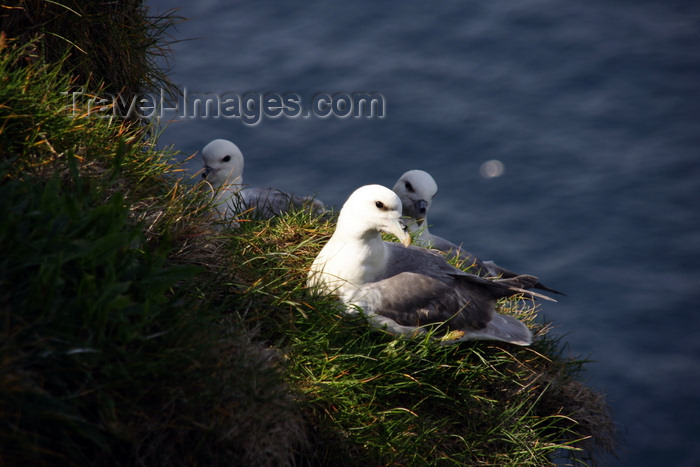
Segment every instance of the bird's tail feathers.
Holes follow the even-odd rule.
[[[489,340],[500,341],[522,346],[530,345],[532,341],[532,334],[525,324],[513,317],[496,313],[485,328],[478,330],[474,330],[468,329],[459,331],[460,336],[455,336],[456,332],[451,333],[451,337],[457,337],[450,342],[448,341],[442,341],[447,344],[459,341],[476,340]]]
[[[532,298],[538,298],[549,301],[557,301],[550,297],[527,289],[537,282],[537,277],[528,275],[522,275],[504,279],[488,279],[473,274],[466,273],[462,274],[453,274],[456,279],[461,280],[484,287],[487,289],[493,298],[502,298],[518,294],[522,294]]]
[[[519,276],[518,274],[502,267],[496,264],[492,261],[483,261],[484,266],[491,276],[506,279],[514,278]],[[546,286],[540,282],[536,277],[534,283],[528,287],[522,287],[525,288],[534,288],[560,295],[566,296],[566,294],[564,293]],[[535,276],[528,276],[531,277]]]
[[[537,277],[529,275],[521,275],[505,279],[496,279],[492,282],[505,286],[510,290],[516,293],[520,293],[532,298],[539,298],[548,301],[556,302],[556,300],[546,295],[529,290],[534,287],[539,283]]]

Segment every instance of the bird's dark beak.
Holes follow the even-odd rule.
[[[203,180],[207,178],[208,174],[212,172],[212,168],[207,166],[204,167],[204,168],[201,176]]]
[[[421,199],[414,202],[414,207],[415,211],[417,214],[416,219],[419,225],[422,224],[423,221],[425,217],[428,205],[426,201]]]

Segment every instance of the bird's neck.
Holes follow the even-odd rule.
[[[227,178],[225,180],[221,185],[223,187],[227,187],[234,190],[240,190],[243,184],[243,180],[242,175],[236,175],[233,172],[228,174]]]
[[[348,238],[349,247],[347,251],[353,252],[353,256],[347,260],[354,263],[353,272],[355,277],[349,278],[352,283],[365,283],[374,281],[382,275],[386,269],[388,251],[382,238],[380,233],[376,231],[371,231],[355,237]]]
[[[242,175],[235,176],[235,172],[231,171],[225,178],[221,177],[217,177],[216,182],[212,183],[217,192],[217,200],[225,200],[240,191],[243,187],[243,182]]]
[[[341,237],[333,239],[332,255],[340,260],[337,264],[341,265],[342,270],[336,271],[343,279],[351,283],[358,284],[374,281],[384,273],[388,258],[388,250],[378,230],[374,229],[368,229],[353,222],[341,216],[338,221],[337,230],[344,232]]]
[[[237,185],[222,185],[215,189],[215,198],[214,200],[217,205],[221,204],[225,205],[238,194],[242,187],[243,186]]]

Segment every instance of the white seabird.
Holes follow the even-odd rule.
[[[422,247],[435,249],[444,252],[449,258],[458,257],[465,266],[473,265],[477,274],[484,276],[510,278],[519,275],[496,264],[492,261],[483,261],[465,249],[439,236],[432,234],[429,230],[427,219],[427,213],[438,190],[437,184],[431,175],[421,170],[411,170],[406,172],[399,178],[392,190],[401,198],[403,209],[403,215],[410,218],[407,222],[408,229],[412,232],[415,244]],[[537,282],[532,287],[563,295],[562,293]]]
[[[254,216],[261,218],[268,218],[293,209],[309,208],[315,214],[322,214],[325,210],[322,202],[312,197],[291,195],[272,188],[246,187],[243,183],[244,158],[239,148],[233,142],[223,139],[215,139],[206,145],[201,152],[204,164],[203,179],[210,183],[215,192],[214,206],[223,219],[236,219],[240,214],[250,211],[254,211]]]
[[[462,271],[450,265],[442,255],[420,247],[410,246],[411,237],[401,218],[402,212],[401,200],[394,192],[380,185],[369,185],[357,189],[348,199],[340,211],[335,232],[313,262],[308,275],[307,286],[325,294],[336,294],[345,305],[348,313],[358,313],[360,308],[373,324],[395,334],[414,334],[432,325],[445,324],[446,339],[453,342],[478,339],[504,341],[519,345],[529,345],[533,337],[525,324],[513,317],[500,314],[495,311],[495,303],[499,298],[522,294],[533,297],[549,298],[524,289],[532,286],[536,278],[528,276],[491,280]],[[381,232],[396,235],[403,244],[382,241]]]

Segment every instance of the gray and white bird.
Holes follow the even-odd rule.
[[[402,203],[398,196],[388,188],[378,185],[366,185],[353,192],[340,211],[335,232],[312,263],[307,280],[307,286],[324,294],[336,294],[349,314],[363,312],[374,326],[382,328],[393,334],[415,334],[435,325],[445,324],[440,328],[449,342],[469,340],[495,340],[528,346],[532,340],[531,332],[525,324],[513,317],[496,313],[495,306],[497,299],[520,294],[530,297],[550,298],[525,289],[532,286],[537,279],[530,276],[519,276],[508,279],[489,279],[465,272],[450,265],[444,256],[432,251],[411,245],[411,236],[402,220]],[[394,234],[403,244],[383,241],[381,233]]]
[[[208,182],[215,191],[214,206],[223,219],[236,219],[243,213],[250,212],[252,216],[260,218],[268,218],[293,209],[309,208],[313,214],[322,214],[325,210],[323,203],[319,200],[308,196],[299,196],[285,193],[273,188],[248,187],[243,184],[244,157],[239,148],[233,142],[223,139],[215,139],[206,145],[202,151],[204,166],[202,178]]]
[[[457,257],[462,260],[464,265],[473,265],[474,271],[478,274],[484,276],[507,278],[516,277],[518,274],[504,268],[491,261],[483,261],[465,249],[439,236],[432,234],[429,230],[427,219],[427,215],[433,199],[438,190],[437,184],[431,175],[421,170],[411,170],[404,173],[397,181],[392,190],[398,195],[402,202],[404,216],[408,217],[407,225],[414,237],[414,244],[422,247],[435,249],[444,253],[450,258]],[[543,290],[563,295],[563,293],[536,282],[533,287]]]

